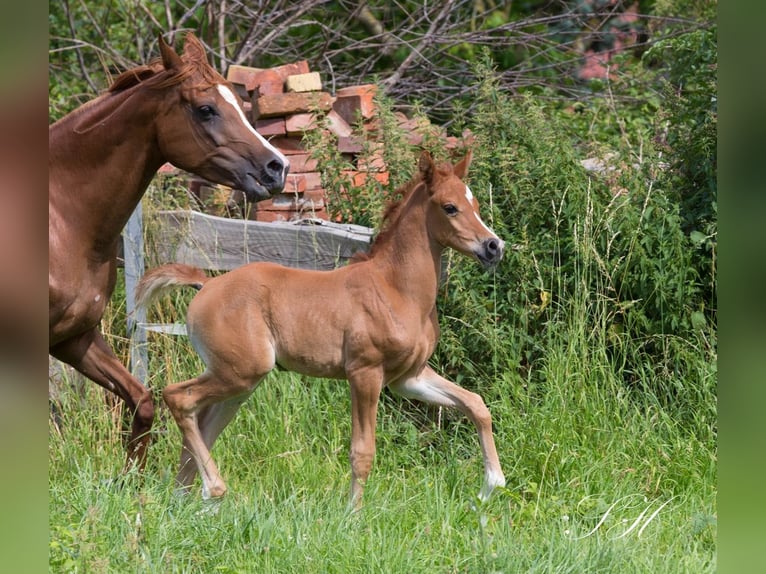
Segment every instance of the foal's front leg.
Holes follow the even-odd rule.
[[[494,488],[505,486],[505,478],[500,466],[492,432],[492,423],[491,416],[482,398],[477,394],[463,388],[440,376],[429,367],[425,367],[418,376],[398,381],[390,386],[391,390],[405,397],[421,400],[436,405],[448,407],[455,407],[471,419],[477,430],[482,451],[485,469],[484,483],[478,497],[485,502],[490,496]]]

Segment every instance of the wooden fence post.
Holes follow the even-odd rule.
[[[124,271],[126,295],[127,335],[130,340],[130,371],[146,385],[147,367],[146,332],[141,326],[146,322],[146,309],[135,307],[135,288],[144,271],[144,253],[142,205],[140,201],[131,215],[123,232],[124,256]]]

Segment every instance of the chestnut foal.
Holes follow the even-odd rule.
[[[195,267],[173,263],[153,269],[142,278],[137,289],[138,304],[145,305],[165,289],[179,285],[191,285],[200,289],[188,308],[187,321],[190,340],[208,367],[200,376],[165,387],[163,396],[184,437],[177,484],[188,490],[198,470],[203,480],[203,497],[221,497],[227,488],[209,452],[216,438],[268,372],[277,366],[306,375],[349,380],[351,393],[352,431],[350,455],[352,503],[359,505],[365,480],[370,472],[375,451],[375,428],[379,395],[386,385],[397,394],[442,406],[458,408],[472,420],[478,432],[484,460],[484,483],[479,496],[486,500],[494,488],[505,484],[492,433],[490,414],[481,397],[441,377],[426,364],[439,338],[436,304],[442,251],[448,247],[473,257],[488,268],[502,258],[504,244],[479,218],[477,202],[463,180],[470,162],[470,153],[454,167],[450,164],[435,165],[427,152],[422,152],[418,176],[403,188],[403,199],[388,210],[381,231],[368,253],[339,269],[328,271],[297,270],[270,263],[252,263],[212,279]]]

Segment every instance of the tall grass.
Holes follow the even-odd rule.
[[[610,572],[713,573],[716,563],[715,328],[693,314],[693,276],[684,275],[686,249],[675,212],[643,168],[624,172],[621,183],[630,193],[613,194],[608,184],[585,175],[555,124],[528,102],[518,106],[491,92],[491,84],[473,127],[479,137],[470,184],[484,207],[485,218],[508,242],[507,256],[493,275],[482,274],[472,262],[450,254],[450,273],[438,301],[444,335],[432,363],[445,374],[482,394],[493,414],[495,435],[508,486],[483,505],[476,499],[482,478],[481,454],[473,425],[458,414],[404,401],[384,392],[379,411],[376,459],[360,513],[348,511],[350,412],[348,384],[277,372],[268,376],[215,445],[215,456],[230,491],[220,503],[202,501],[198,488],[188,496],[175,495],[173,482],[181,443],[179,431],[163,407],[159,408],[146,473],[121,475],[124,453],[120,429],[121,413],[95,385],[65,381],[50,428],[50,569],[54,572]],[[150,333],[150,386],[155,390],[197,374],[204,367],[186,339]],[[127,363],[122,292],[118,289],[103,325]],[[168,297],[151,312],[160,320],[182,320],[191,292]],[[400,159],[412,151],[399,149]]]

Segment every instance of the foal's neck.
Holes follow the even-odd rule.
[[[426,313],[430,313],[436,301],[441,265],[441,255],[444,248],[431,238],[428,232],[426,218],[428,197],[425,187],[421,185],[415,188],[403,201],[394,228],[390,230],[390,235],[384,246],[376,255],[384,266],[388,280],[403,296],[416,300]]]

